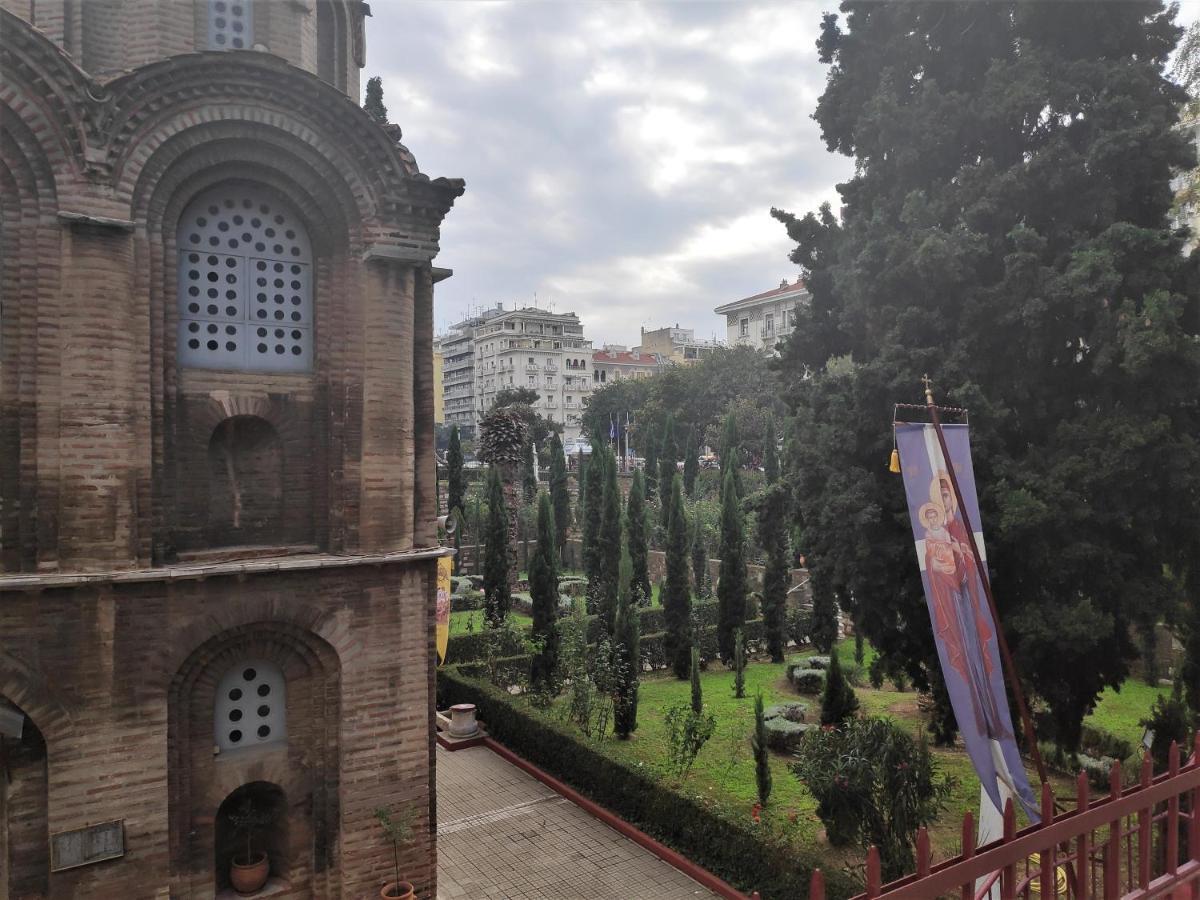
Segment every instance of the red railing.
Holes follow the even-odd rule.
[[[1145,756],[1137,785],[1124,789],[1119,764],[1110,772],[1110,794],[1093,803],[1085,775],[1078,775],[1075,809],[1055,814],[1055,801],[1049,784],[1042,784],[1042,823],[1017,831],[1011,801],[1005,806],[1003,838],[976,849],[974,819],[968,811],[962,822],[962,854],[933,866],[929,835],[923,827],[918,833],[915,847],[916,873],[883,885],[877,848],[870,847],[866,862],[866,891],[853,900],[883,897],[893,900],[932,900],[945,897],[960,900],[984,900],[998,884],[1000,900],[1067,898],[1073,900],[1138,900],[1161,897],[1176,900],[1200,900],[1200,761],[1200,733],[1196,734],[1191,758],[1181,768],[1179,747],[1172,743],[1167,771],[1153,778],[1150,757]],[[809,900],[826,900],[823,876],[819,869],[812,874]]]

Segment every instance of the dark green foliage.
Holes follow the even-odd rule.
[[[860,629],[856,626],[854,636],[854,657],[855,663],[859,666],[863,665],[865,655],[864,638]]]
[[[787,640],[786,609],[790,575],[787,517],[790,499],[786,486],[777,481],[769,484],[759,499],[757,525],[760,545],[766,554],[762,590],[762,611],[767,633],[767,648],[773,662],[782,662]]]
[[[698,518],[692,531],[691,550],[691,561],[694,595],[698,602],[708,600],[710,592],[707,549]]]
[[[758,801],[763,807],[767,805],[772,788],[772,778],[770,768],[770,750],[768,744],[767,730],[765,724],[763,698],[760,691],[755,697],[755,729],[751,739],[752,750],[755,762],[755,770]]]
[[[690,498],[694,497],[695,491],[695,484],[699,467],[699,449],[694,426],[690,426],[688,430],[684,449],[683,466],[683,484],[686,495]]]
[[[698,646],[692,645],[690,649],[689,666],[690,685],[691,689],[690,702],[691,710],[695,713],[701,713],[703,708],[702,691],[700,676],[700,658]]]
[[[627,528],[627,543],[632,569],[632,577],[637,589],[637,604],[646,606],[651,602],[652,592],[648,569],[648,546],[646,530],[646,513],[644,499],[644,484],[642,472],[635,469],[626,506]]]
[[[728,665],[733,664],[734,630],[740,628],[745,621],[748,589],[742,514],[735,477],[735,471],[731,469],[724,474],[722,486],[722,506],[719,580],[717,586],[717,596],[720,612],[718,631],[721,658]]]
[[[603,483],[601,523],[596,546],[597,573],[596,610],[602,617],[611,635],[613,633],[618,595],[619,570],[622,545],[622,534],[621,530],[622,506],[616,471],[616,460],[612,451],[606,448],[602,451],[594,449],[594,453],[603,452],[604,479]]]
[[[743,630],[740,626],[734,632],[733,662],[734,676],[734,694],[736,699],[742,699],[745,695],[745,646],[743,634]]]
[[[528,387],[504,387],[499,390],[493,400],[491,410],[506,408],[524,422],[527,436],[536,447],[543,447],[551,435],[560,432],[563,426],[537,412],[536,405],[541,397],[538,391]]]
[[[1172,742],[1178,743],[1180,750],[1180,760],[1182,765],[1191,749],[1190,744],[1195,718],[1183,698],[1181,685],[1177,680],[1170,695],[1160,695],[1156,700],[1148,717],[1138,723],[1145,728],[1152,729],[1154,733],[1150,751],[1154,764],[1154,773],[1158,774],[1167,770],[1169,749]]]
[[[451,429],[447,450],[447,514],[458,519],[458,527],[455,532],[454,543],[456,550],[461,548],[464,520],[465,482],[463,468],[463,456],[458,426],[454,425]],[[454,559],[454,574],[461,574],[461,556],[457,553]]]
[[[668,767],[677,777],[685,774],[690,768],[701,749],[716,731],[716,715],[706,711],[703,706],[699,676],[700,660],[698,648],[693,647],[691,651],[691,705],[679,704],[669,707],[665,714],[668,749]]]
[[[658,482],[662,485],[669,485],[676,474],[678,453],[675,443],[674,432],[674,416],[669,414],[665,417],[661,438],[657,446],[659,475]],[[668,524],[669,507],[666,503],[660,507],[660,524],[665,530]]]
[[[825,867],[827,889],[831,898],[851,896],[856,891],[850,879],[838,870],[827,866],[816,852],[781,852],[746,815],[743,807],[734,813],[680,790],[638,764],[619,759],[619,746],[582,739],[569,723],[552,722],[504,691],[452,667],[438,671],[439,709],[460,702],[472,702],[494,738],[540,768],[567,782],[586,796],[747,893],[758,889],[764,898],[806,897],[812,869],[819,864]]]
[[[599,543],[604,511],[604,486],[606,475],[606,458],[600,442],[596,440],[593,444],[593,451],[588,461],[585,476],[585,489],[582,496],[583,512],[581,547],[584,573],[589,580],[588,611],[595,612],[594,586],[600,585],[600,566]]]
[[[623,547],[620,564],[620,587],[614,635],[614,669],[616,677],[616,690],[613,697],[614,711],[614,731],[620,738],[627,738],[637,727],[638,692],[641,667],[640,636],[640,619],[637,608],[637,602],[640,589],[636,581],[628,549]]]
[[[838,623],[838,612],[836,600],[832,591],[824,584],[819,585],[814,582],[813,589],[813,608],[808,637],[816,649],[825,654],[830,653],[836,640]]]
[[[555,537],[560,560],[568,537],[571,523],[571,512],[567,464],[561,439],[556,432],[550,438],[550,493],[556,529]]]
[[[838,726],[856,715],[859,709],[859,701],[852,687],[847,681],[841,668],[840,655],[835,651],[831,655],[821,699],[821,724]]]
[[[772,415],[768,420],[764,436],[764,449],[763,462],[765,477],[768,485],[774,485],[780,478],[780,467],[777,444],[777,435],[774,418]]]
[[[535,690],[552,690],[558,662],[558,641],[557,619],[559,595],[558,588],[559,565],[556,544],[554,515],[549,496],[543,493],[538,499],[537,545],[528,569],[529,587],[533,610],[532,637],[541,643],[541,649],[532,657],[530,681]]]
[[[645,499],[648,501],[654,499],[660,492],[658,481],[658,448],[657,441],[658,437],[650,423],[646,422],[642,427],[645,435],[643,439],[644,446]],[[670,483],[661,486],[661,492],[664,496],[660,497],[661,502],[665,505],[669,499]]]
[[[665,560],[666,572],[661,595],[667,634],[666,645],[675,675],[680,679],[688,677],[690,663],[691,633],[691,601],[689,587],[688,560],[688,527],[683,505],[681,480],[677,475],[672,481],[668,500],[671,512],[667,533]]]
[[[489,468],[488,481],[488,522],[485,534],[484,585],[486,618],[490,626],[498,626],[506,617],[511,605],[511,596],[509,574],[510,557],[509,550],[509,522],[505,504],[503,488],[498,467],[493,465]]]
[[[840,217],[827,208],[802,218],[781,213],[812,299],[801,307],[778,366],[798,425],[788,456],[815,587],[863,599],[854,613],[874,647],[904,662],[922,689],[932,680],[933,645],[899,478],[886,472],[893,402],[920,400],[920,375],[929,372],[939,401],[969,408],[982,522],[1000,615],[1024,680],[1050,705],[1066,747],[1078,743],[1080,722],[1102,689],[1122,683],[1135,649],[1129,634],[1135,611],[1151,618],[1198,595],[1200,411],[1194,396],[1200,373],[1198,256],[1185,257],[1167,219],[1173,169],[1195,166],[1195,155],[1174,130],[1184,93],[1162,74],[1179,32],[1160,2],[1094,4],[1083,17],[1071,3],[844,4],[845,17],[827,16],[818,47],[830,73],[815,116],[829,148],[855,158],[854,177],[841,187]]]
[[[381,124],[388,124],[387,109],[383,102],[382,77],[376,76],[369,79],[367,83],[363,108],[375,121]]]
[[[534,444],[530,441],[526,446],[522,463],[522,481],[523,499],[526,505],[531,504],[535,501],[538,491],[538,483],[535,471],[535,456],[536,452]]]
[[[828,839],[835,847],[856,844],[865,851],[872,844],[879,849],[885,882],[914,870],[912,849],[919,826],[930,824],[944,807],[955,782],[941,774],[924,741],[915,741],[905,728],[886,718],[866,718],[854,720],[837,729],[810,731],[802,741],[793,770],[817,801],[817,814],[825,825]]]

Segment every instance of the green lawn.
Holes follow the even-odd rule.
[[[480,633],[485,627],[483,610],[474,610],[472,611],[456,611],[450,613],[450,634],[455,635],[471,632]],[[520,627],[532,627],[532,617],[510,611],[509,618]]]
[[[1085,719],[1085,723],[1109,732],[1128,741],[1136,747],[1140,744],[1144,728],[1139,724],[1140,720],[1149,716],[1150,710],[1158,696],[1169,694],[1171,689],[1165,686],[1153,687],[1138,679],[1130,678],[1123,683],[1119,691],[1111,688],[1106,689],[1100,697],[1093,713]]]

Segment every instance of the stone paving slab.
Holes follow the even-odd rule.
[[[718,896],[590,815],[487,748],[478,747],[452,752],[437,748],[438,831],[438,900],[566,900],[609,896],[639,900],[680,900]]]

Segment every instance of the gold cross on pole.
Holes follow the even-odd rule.
[[[925,397],[927,405],[932,406],[934,405],[934,401],[931,389],[932,381],[926,373],[921,379],[925,389]]]

